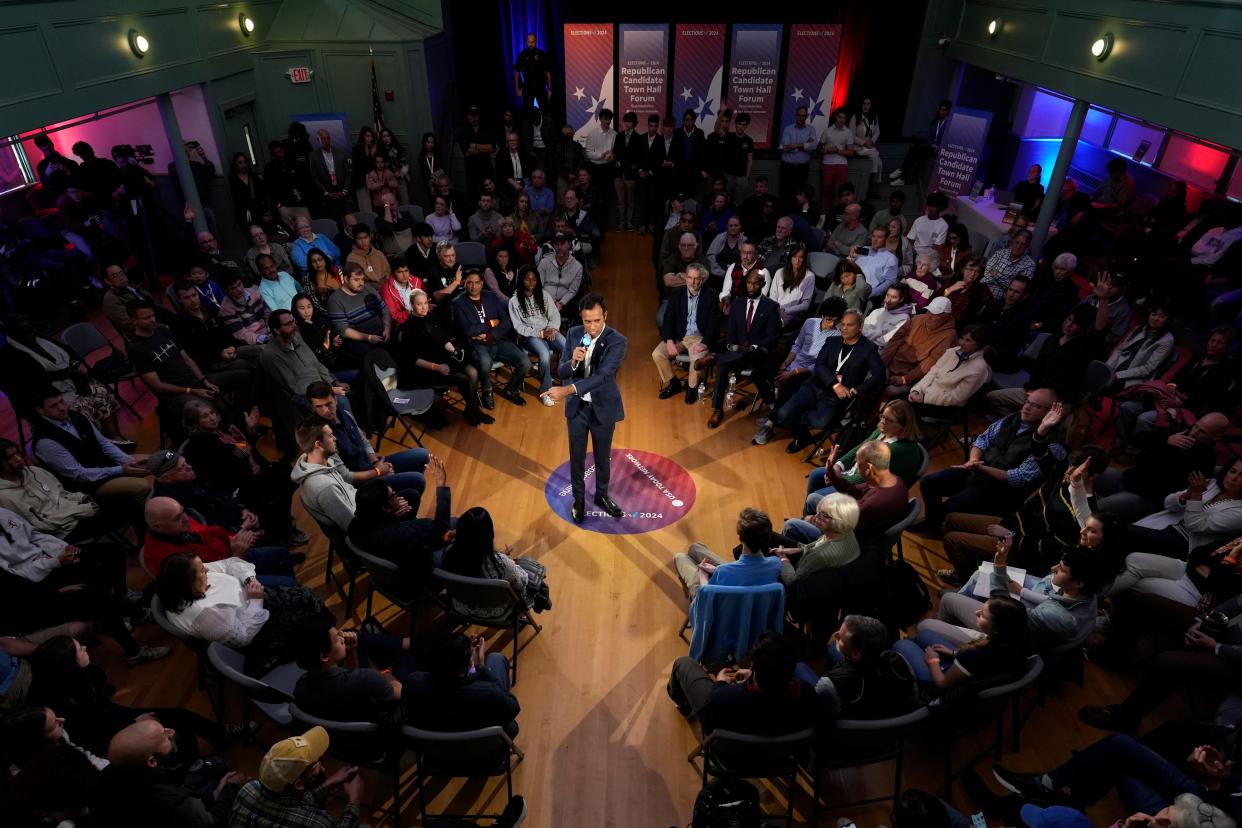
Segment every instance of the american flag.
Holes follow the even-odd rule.
[[[377,133],[384,129],[383,110],[379,89],[374,58],[372,53],[370,59],[371,87],[373,110],[374,127]]]

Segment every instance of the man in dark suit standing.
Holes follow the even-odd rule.
[[[779,304],[761,294],[766,282],[759,271],[753,271],[745,278],[745,296],[731,304],[727,333],[727,350],[716,356],[717,373],[712,402],[713,410],[707,424],[709,428],[717,428],[725,418],[723,409],[727,390],[733,373],[748,368],[752,368],[752,379],[762,399],[769,404],[773,399],[771,377],[776,358],[774,352],[781,330]]]
[[[709,273],[702,265],[695,263],[687,266],[685,272],[685,285],[671,292],[661,324],[662,340],[652,353],[661,381],[660,399],[668,399],[682,389],[681,381],[673,374],[673,361],[681,354],[689,354],[691,358],[688,370],[688,384],[685,390],[686,404],[697,402],[700,371],[699,360],[707,356],[719,337],[721,318],[719,293],[705,284]]]
[[[696,197],[706,190],[707,179],[706,164],[706,141],[703,130],[696,125],[697,113],[692,109],[687,109],[683,115],[683,128],[674,134],[670,155],[676,167],[678,187],[690,197]]]
[[[334,219],[341,227],[346,210],[350,192],[351,173],[349,157],[341,150],[332,146],[330,133],[325,129],[320,129],[317,133],[320,147],[311,153],[309,163],[311,177],[318,191],[322,215]]]
[[[573,497],[572,517],[576,524],[585,519],[585,459],[588,433],[592,442],[595,461],[595,503],[605,514],[619,519],[624,512],[608,495],[612,438],[616,423],[624,418],[624,408],[616,376],[625,357],[628,345],[626,338],[614,329],[606,326],[607,311],[603,295],[592,292],[580,301],[581,325],[570,328],[557,370],[563,385],[551,387],[545,394],[553,400],[567,399],[565,410],[569,434],[571,484]]]
[[[853,398],[883,389],[887,378],[887,372],[876,345],[862,335],[863,314],[853,309],[844,312],[839,323],[840,337],[828,338],[818,355],[811,378],[800,387],[793,397],[774,414],[772,420],[764,421],[760,428],[770,429],[777,422],[789,428],[795,439],[785,448],[788,453],[796,453],[811,442],[809,428],[825,429],[837,423]]]

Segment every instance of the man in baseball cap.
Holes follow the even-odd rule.
[[[329,734],[321,727],[314,727],[301,735],[284,739],[271,747],[260,764],[259,778],[244,785],[235,799],[230,824],[249,826],[253,828],[289,828],[325,824],[343,826],[357,826],[360,818],[358,807],[362,793],[362,780],[357,767],[342,768],[329,776],[321,761],[329,746]],[[332,818],[323,806],[330,791],[341,787],[349,801],[339,821]]]

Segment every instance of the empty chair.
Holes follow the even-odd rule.
[[[311,228],[316,235],[324,235],[330,240],[334,240],[339,231],[338,223],[332,219],[319,218],[321,219],[311,219]]]
[[[294,720],[289,708],[297,682],[306,671],[292,663],[279,665],[259,678],[251,677],[244,672],[245,655],[218,642],[213,642],[207,646],[207,656],[210,663],[222,678],[243,688],[243,710],[242,721],[249,721],[249,709],[251,704],[284,728],[290,728]],[[220,683],[218,709],[223,710],[224,682]]]
[[[435,390],[430,388],[422,389],[401,389],[398,385],[398,373],[396,365],[390,353],[380,347],[369,352],[364,359],[362,380],[373,390],[367,399],[376,410],[370,412],[366,422],[378,426],[377,450],[384,439],[406,447],[405,438],[412,438],[417,445],[422,447],[421,437],[426,431],[426,422],[416,434],[410,425],[410,419],[424,414],[432,408],[435,400]],[[405,429],[401,441],[386,437],[387,431],[398,423]]]
[[[398,209],[400,213],[404,214],[408,217],[412,223],[418,223],[424,221],[424,212],[422,207],[412,204],[400,205]]]
[[[709,584],[700,589],[690,607],[689,622],[693,631],[689,656],[702,664],[717,665],[745,656],[762,633],[771,630],[777,632],[782,630],[785,611],[785,588],[780,582],[756,587],[740,587]]]
[[[463,267],[487,267],[487,253],[486,248],[481,242],[464,241],[458,243],[454,246],[457,254],[457,263]]]
[[[905,530],[911,526],[917,519],[922,507],[918,497],[909,498],[907,512],[901,520],[887,529],[883,535],[883,542],[890,551],[895,544],[898,560],[904,560],[904,553],[902,545],[902,536]],[[927,451],[920,446],[921,450]]]
[[[416,754],[416,784],[422,825],[427,825],[429,819],[456,819],[473,820],[490,818],[494,819],[500,814],[458,814],[452,813],[428,814],[424,779],[432,777],[482,777],[505,776],[507,796],[506,803],[514,797],[512,772],[515,756],[519,762],[525,757],[499,725],[470,731],[456,732],[436,732],[405,726],[401,731],[405,741]]]
[[[376,222],[378,218],[377,213],[370,211],[364,211],[360,210],[354,214],[358,222],[367,226],[374,234],[376,227]]]
[[[128,380],[133,387],[137,380],[137,373],[127,361],[124,353],[118,348],[93,324],[86,322],[70,324],[60,333],[59,338],[62,344],[81,361],[88,366],[93,377],[109,386],[123,405],[140,421],[142,416],[124,397],[119,390],[120,383]],[[124,372],[105,374],[96,367],[105,359],[125,367]],[[99,350],[108,350],[109,356],[91,362],[88,358]],[[144,383],[136,400],[147,394],[149,390]]]
[[[726,779],[786,779],[788,786],[787,808],[784,817],[787,826],[792,826],[798,772],[803,758],[812,753],[815,730],[811,728],[780,736],[760,736],[740,733],[717,728],[710,733],[699,748],[689,756],[691,763],[699,752],[703,758],[702,775],[703,785],[707,784],[709,776]],[[812,780],[813,797],[818,800],[818,777]]]
[[[837,719],[829,726],[816,743],[814,773],[817,778],[823,770],[835,770],[864,767],[890,761],[894,762],[894,774],[891,800],[895,801],[901,795],[904,764],[905,735],[928,717],[930,712],[926,706],[921,706],[910,712],[899,716],[882,719]],[[831,802],[831,807],[836,810],[887,801],[890,797],[885,796],[847,802]],[[819,803],[818,798],[813,807],[811,824],[815,826]]]

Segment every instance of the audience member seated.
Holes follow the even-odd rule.
[[[22,416],[30,418],[36,403],[32,398],[39,390],[50,385],[62,393],[71,410],[82,414],[120,448],[131,450],[137,446],[121,433],[117,417],[121,404],[117,397],[107,385],[91,376],[86,366],[62,346],[36,334],[35,328],[29,316],[14,314],[3,318],[3,333],[8,343],[0,352],[0,357],[4,362],[6,374],[3,390],[16,411]]]
[[[331,426],[336,439],[338,455],[352,474],[354,486],[359,486],[364,482],[379,478],[400,491],[413,491],[415,512],[425,485],[425,480],[422,473],[430,457],[426,449],[416,448],[381,456],[371,447],[367,434],[360,426],[351,411],[338,405],[338,399],[334,388],[326,382],[318,380],[307,386],[306,393],[311,409]]]
[[[877,541],[889,527],[901,520],[908,511],[908,490],[904,481],[890,470],[891,454],[888,442],[875,440],[865,442],[856,449],[854,469],[860,478],[859,482],[852,482],[836,469],[837,445],[831,450],[825,467],[826,481],[833,491],[846,494],[857,500],[858,516],[855,531],[861,544]],[[782,534],[801,542],[813,540],[819,530],[804,520],[787,520]]]
[[[651,354],[661,380],[660,399],[670,398],[683,389],[682,381],[674,374],[673,363],[679,354],[688,354],[691,358],[685,390],[686,404],[697,402],[700,379],[700,361],[710,353],[711,345],[719,340],[721,315],[719,293],[706,284],[707,272],[701,265],[691,264],[685,271],[685,284],[671,292],[661,320],[662,341]]]
[[[412,313],[401,328],[397,353],[400,385],[405,388],[454,387],[462,398],[465,406],[464,419],[472,426],[494,423],[494,418],[481,409],[477,388],[478,372],[475,366],[466,362],[466,345],[462,342],[456,341],[439,315],[431,313],[428,295],[417,288],[411,295]]]
[[[455,523],[451,515],[451,494],[443,464],[433,456],[427,470],[435,485],[435,509],[431,518],[419,518],[415,507],[411,502],[411,491],[395,492],[385,480],[372,480],[360,485],[356,495],[356,513],[349,527],[349,536],[365,551],[398,564],[402,573],[412,585],[421,586],[429,583],[432,570],[442,565],[444,550]]]
[[[436,630],[425,636],[426,669],[415,673],[405,681],[401,695],[406,723],[414,727],[437,732],[459,732],[499,726],[512,738],[518,734],[517,718],[521,706],[510,690],[508,660],[500,653],[488,653],[483,636],[467,637],[464,633]]]
[[[226,824],[237,792],[248,779],[243,773],[230,771],[221,760],[199,761],[197,746],[190,745],[191,738],[182,736],[155,717],[136,721],[118,732],[109,742],[107,765],[100,777],[99,796],[92,809],[102,824],[125,824],[147,828],[164,825],[177,825],[200,828]]]
[[[904,208],[907,197],[904,191],[896,189],[890,192],[889,196],[888,207],[879,209],[868,224],[869,229],[873,230],[879,227],[888,227],[890,221],[895,219],[901,222],[901,231],[898,235],[903,235],[908,226],[908,222],[904,214]]]
[[[798,546],[774,548],[771,552],[781,559],[781,582],[790,588],[819,570],[828,569],[839,569],[857,560],[860,554],[860,546],[854,531],[860,519],[859,503],[854,497],[840,493],[833,493],[824,497],[818,504],[814,512],[803,521],[785,521],[789,539],[798,541]]]
[[[844,208],[841,222],[833,228],[826,242],[826,251],[842,257],[848,256],[856,248],[862,246],[867,242],[869,235],[867,228],[862,222],[863,209],[860,204],[854,203]]]
[[[64,721],[64,726],[73,734],[76,745],[97,756],[107,755],[109,742],[118,732],[138,720],[152,718],[177,731],[185,739],[192,741],[201,737],[217,748],[223,748],[246,728],[235,725],[220,726],[198,714],[181,708],[140,708],[120,705],[111,699],[115,693],[102,669],[92,663],[89,651],[78,641],[66,634],[50,638],[38,646],[30,658],[32,681],[30,692],[31,703],[53,709]]]
[[[698,718],[704,739],[715,729],[760,736],[779,736],[812,727],[817,719],[819,703],[813,688],[795,676],[796,659],[791,645],[777,633],[769,631],[759,636],[748,654],[749,668],[725,667],[713,676],[700,664],[687,656],[680,657],[674,662],[666,690],[683,716]]]
[[[976,610],[975,628],[981,635],[968,641],[956,640],[949,636],[958,629],[934,618],[920,621],[916,637],[900,639],[893,649],[903,657],[926,692],[933,697],[942,696],[948,689],[972,682],[985,682],[1005,676],[1015,675],[1024,669],[1027,652],[1027,610],[1017,599],[1008,596],[993,595]]]
[[[367,283],[364,271],[355,263],[350,263],[347,267],[346,279],[340,289],[333,292],[326,303],[327,318],[335,333],[343,338],[343,349],[339,357],[343,363],[341,367],[360,367],[363,359],[369,350],[388,341],[391,333],[392,321],[388,308],[374,287]]]
[[[994,354],[993,363],[997,371],[1004,373],[1015,373],[1018,369],[1018,360],[1027,345],[1030,333],[1031,318],[1029,298],[1029,282],[1022,278],[1014,278],[1008,285],[1001,301],[994,301],[987,305],[979,315],[977,322],[988,329],[989,346]]]
[[[573,235],[567,232],[557,232],[552,239],[554,254],[541,257],[538,264],[538,269],[541,280],[563,318],[573,318],[577,311],[577,302],[584,285],[585,272],[580,261],[572,255],[571,246]]]
[[[279,272],[293,273],[295,269],[288,247],[281,243],[271,241],[263,227],[256,225],[250,225],[248,233],[251,245],[245,256],[245,263],[252,278],[256,278],[261,276],[258,260],[259,255],[267,255],[272,257]]]
[[[706,255],[708,260],[712,283],[723,285],[725,274],[729,267],[739,262],[741,257],[741,244],[749,239],[742,231],[742,223],[740,218],[734,214],[727,223],[725,232],[717,234],[708,247]]]
[[[1192,471],[1188,476],[1188,487],[1184,490],[1170,494],[1165,498],[1163,510],[1147,516],[1132,525],[1128,530],[1127,545],[1133,551],[1151,553],[1184,560],[1191,551],[1206,546],[1216,546],[1242,531],[1242,457],[1224,466],[1216,478],[1209,479],[1199,472]]]
[[[728,195],[724,193],[716,193],[706,205],[707,209],[703,211],[698,227],[704,242],[710,247],[717,237],[726,233],[729,222],[734,218],[734,211],[729,205]],[[740,220],[737,228],[740,232]]]
[[[1083,377],[1090,361],[1102,355],[1104,336],[1100,325],[1107,325],[1106,313],[1083,304],[1071,310],[1061,323],[1059,336],[1050,332],[1031,365],[1028,379],[1023,387],[997,389],[987,394],[988,405],[993,412],[1003,416],[1019,409],[1024,401],[1029,388],[1047,387],[1054,389],[1062,400],[1073,401],[1081,397]],[[980,326],[983,331],[989,330]]]
[[[307,322],[303,316],[297,320],[292,312],[277,310],[270,315],[268,322],[273,337],[263,348],[259,358],[259,369],[272,387],[273,397],[289,409],[294,406],[294,401],[302,397],[309,384],[316,381],[324,381],[334,385],[339,396],[347,393],[350,387],[339,379],[317,356],[309,341],[301,335],[300,325],[305,325],[308,333],[319,330],[312,322]],[[337,336],[324,331],[323,340],[315,343],[322,346],[329,336],[333,337],[332,346]],[[339,354],[333,346],[324,350],[333,355],[333,364]],[[305,302],[301,300],[294,304],[301,306],[305,315]],[[354,378],[358,372],[354,371],[347,375]]]
[[[1129,332],[1131,320],[1131,306],[1123,294],[1129,286],[1129,279],[1123,274],[1117,273],[1113,274],[1103,273],[1098,277],[1091,296],[1084,302],[1095,311],[1104,305],[1109,320],[1105,335],[1105,347],[1110,350]]]
[[[861,336],[862,314],[852,309],[844,312],[839,325],[841,335],[827,340],[817,356],[813,373],[786,404],[777,409],[773,417],[760,422],[760,430],[754,439],[759,445],[767,442],[775,425],[779,423],[790,430],[794,438],[786,447],[786,453],[796,453],[812,442],[809,428],[830,429],[836,425],[854,400],[879,390],[885,381],[886,372],[876,345]]]
[[[794,671],[797,679],[814,687],[821,709],[822,716],[831,719],[880,719],[896,717],[911,711],[918,702],[913,674],[905,660],[887,646],[890,640],[887,628],[877,619],[862,615],[846,615],[827,650],[828,672],[820,677],[807,663],[799,663]]]
[[[971,325],[962,332],[957,345],[946,350],[927,372],[909,390],[907,398],[917,411],[927,415],[942,417],[955,417],[957,412],[951,410],[963,408],[991,378],[991,370],[985,361],[984,352],[988,342],[988,329],[980,325]]]
[[[243,370],[252,371],[261,350],[258,346],[238,343],[217,315],[204,310],[201,295],[192,283],[178,280],[173,286],[179,301],[179,309],[171,325],[172,338],[200,368],[209,373]]]
[[[62,394],[55,388],[49,387],[35,395],[35,410],[39,417],[32,423],[33,456],[39,465],[55,474],[69,490],[88,494],[106,511],[116,510],[131,525],[140,527],[142,509],[151,488],[146,479],[145,455],[128,455],[106,438],[81,413],[71,412]]]
[[[1182,428],[1173,423],[1138,435],[1133,441],[1139,452],[1134,466],[1126,470],[1110,469],[1102,475],[1097,484],[1101,508],[1130,522],[1159,511],[1166,497],[1193,471],[1205,477],[1213,474],[1216,464],[1216,445],[1230,426],[1228,418],[1219,412],[1209,412],[1188,428]]]
[[[434,198],[432,206],[432,212],[425,217],[425,221],[432,229],[432,237],[435,242],[454,242],[458,240],[461,232],[462,226],[449,201],[445,196],[437,194]]]
[[[945,246],[941,252],[936,273],[941,282],[945,282],[960,272],[967,262],[976,258],[970,243],[970,237],[967,228],[962,223],[955,223],[950,227]]]
[[[267,254],[260,254],[256,261],[259,271],[259,291],[268,312],[280,309],[291,310],[293,298],[301,291],[301,283],[287,271],[279,270],[275,259]],[[264,329],[266,333],[266,312],[263,316]]]
[[[354,226],[354,247],[347,257],[346,271],[350,265],[356,265],[362,268],[366,281],[378,288],[386,282],[391,274],[391,269],[387,256],[378,248],[373,245],[372,227],[361,223]]]
[[[792,248],[788,263],[776,271],[775,275],[764,285],[763,294],[778,304],[782,331],[791,332],[799,327],[806,316],[812,302],[815,290],[816,275],[807,268],[807,252],[804,246]]]
[[[1186,582],[1157,591],[1125,591],[1110,599],[1113,606],[1107,639],[1087,650],[1090,660],[1105,666],[1120,666],[1128,660],[1136,646],[1150,635],[1160,635],[1169,643],[1148,662],[1143,677],[1120,704],[1081,707],[1078,718],[1094,727],[1125,732],[1137,732],[1144,717],[1159,707],[1180,687],[1212,690],[1217,697],[1237,687],[1242,670],[1242,597],[1235,596],[1204,611],[1199,600],[1188,604],[1189,593],[1182,589]],[[1230,554],[1237,554],[1236,544],[1229,544]],[[1171,600],[1167,597],[1176,594],[1179,600]]]
[[[864,321],[863,336],[881,347],[885,346],[896,331],[914,316],[916,308],[909,300],[908,286],[903,283],[891,285],[884,293],[881,306],[870,312]]]
[[[163,403],[173,420],[166,428],[170,433],[176,433],[176,421],[185,405],[193,399],[215,399],[227,391],[238,409],[245,410],[251,397],[252,372],[246,362],[227,361],[225,369],[206,373],[173,337],[168,329],[158,325],[154,308],[149,305],[136,304],[128,308],[135,327],[128,352],[135,370]]]
[[[518,406],[526,404],[521,392],[530,366],[528,355],[511,339],[513,325],[503,297],[484,289],[483,277],[477,268],[468,268],[465,277],[465,292],[454,299],[452,315],[459,334],[470,343],[470,353],[479,377],[479,391],[482,406],[490,410],[495,408],[491,374],[494,363],[507,363],[511,372],[510,382],[499,391],[501,396]]]
[[[1115,444],[1123,433],[1130,436],[1173,424],[1190,423],[1199,413],[1215,410],[1229,410],[1237,401],[1239,393],[1236,362],[1228,353],[1235,329],[1219,325],[1211,330],[1203,353],[1184,364],[1166,384],[1158,381],[1123,390]],[[1123,449],[1133,453],[1133,448],[1127,445]]]
[[[898,283],[906,287],[910,300],[914,305],[917,312],[926,308],[941,286],[935,277],[936,255],[933,251],[916,255],[914,263],[914,268],[903,276],[898,277]]]
[[[904,400],[890,400],[880,407],[877,426],[862,442],[837,458],[839,445],[835,445],[825,466],[813,470],[808,477],[807,498],[803,514],[810,514],[822,497],[836,490],[834,486],[827,484],[830,466],[834,477],[856,484],[863,482],[864,478],[858,467],[857,456],[861,447],[872,441],[881,441],[890,449],[890,468],[910,489],[917,482],[923,455],[919,442],[922,436],[913,409]]]
[[[885,226],[879,226],[869,232],[870,247],[856,246],[850,251],[848,258],[856,263],[862,271],[865,280],[871,287],[871,299],[882,297],[887,289],[898,282],[902,264],[898,257],[889,249],[889,229]]]
[[[1109,356],[1106,363],[1112,372],[1112,379],[1107,390],[1113,393],[1159,379],[1175,357],[1176,336],[1169,326],[1171,319],[1170,309],[1166,301],[1153,296],[1143,308],[1146,318],[1145,323],[1137,326],[1123,339]],[[1124,425],[1119,421],[1119,439],[1124,441],[1132,431],[1133,417],[1123,417]]]
[[[819,352],[828,338],[840,336],[838,324],[846,309],[844,300],[837,297],[825,300],[820,304],[818,315],[807,319],[802,325],[775,376],[776,396],[774,407],[778,408],[784,405],[810,376]],[[752,441],[759,445],[758,436]]]
[[[724,281],[720,289],[722,313],[728,313],[732,302],[745,296],[745,286],[746,280],[752,272],[758,273],[766,286],[770,280],[769,272],[758,257],[757,248],[753,241],[749,239],[741,243],[739,261],[726,269]]]
[[[507,544],[502,552],[496,549],[494,528],[490,514],[481,507],[474,507],[463,513],[458,520],[453,540],[445,552],[443,559],[443,569],[454,574],[472,578],[502,579],[508,582],[526,609],[541,612],[551,608],[550,592],[546,580],[546,569],[542,564],[525,556],[513,558],[513,548]],[[483,618],[503,618],[510,610],[505,607],[473,607],[462,604],[453,598],[454,611],[460,614]]]
[[[1008,248],[991,255],[986,262],[983,274],[983,284],[989,288],[996,303],[1002,300],[1010,283],[1019,278],[1029,282],[1034,278],[1035,262],[1028,254],[1032,236],[1029,230],[1019,230],[1010,237]]]
[[[489,263],[483,272],[486,289],[493,292],[507,300],[513,296],[518,288],[518,264],[520,260],[513,256],[509,250],[502,248],[489,253]]]
[[[714,355],[717,369],[712,398],[712,412],[706,425],[713,430],[723,422],[726,396],[732,386],[735,372],[750,369],[752,382],[764,403],[770,404],[775,401],[771,383],[777,357],[775,351],[781,332],[780,309],[776,302],[762,295],[763,285],[759,273],[753,271],[747,276],[745,296],[732,304],[728,318],[725,350]]]
[[[266,323],[269,310],[260,290],[247,287],[241,277],[234,274],[227,274],[220,282],[227,296],[220,307],[219,319],[235,340],[246,345],[262,345],[271,337]]]
[[[772,536],[772,522],[765,513],[753,507],[746,507],[739,514],[736,526],[736,533],[741,546],[741,555],[733,562],[729,562],[717,555],[701,542],[692,543],[686,552],[674,554],[673,567],[689,599],[693,600],[701,587],[711,584],[719,586],[759,586],[776,582],[780,579],[781,561],[775,556],[768,555]]]
[[[143,564],[153,572],[161,572],[164,559],[179,553],[192,553],[206,564],[236,558],[250,562],[260,582],[267,586],[297,586],[298,582],[294,574],[294,561],[286,548],[277,546],[255,547],[259,535],[257,518],[251,517],[243,520],[241,527],[235,531],[216,525],[208,525],[190,515],[180,503],[168,497],[153,497],[146,505],[146,518],[149,530],[142,552]]]
[[[293,265],[300,270],[309,270],[308,257],[311,249],[317,249],[324,254],[332,264],[338,266],[342,264],[340,250],[332,239],[314,232],[309,217],[297,217],[294,226],[297,237],[293,243],[290,254]]]
[[[298,666],[307,672],[298,679],[293,694],[294,700],[300,709],[313,716],[336,721],[358,721],[394,723],[399,722],[402,684],[415,670],[410,638],[387,634],[340,630],[327,618],[295,631],[290,648]],[[385,672],[364,665],[369,661],[386,666]]]
[[[198,478],[220,491],[237,492],[238,498],[258,516],[268,538],[275,543],[286,539],[290,546],[302,545],[303,536],[292,525],[290,510],[294,488],[286,465],[268,461],[258,449],[256,432],[258,413],[253,409],[242,419],[240,425],[226,424],[215,406],[205,400],[194,400],[187,405],[183,413],[183,428],[187,437],[182,452]]]
[[[757,248],[758,259],[769,273],[774,272],[788,262],[790,253],[795,245],[799,244],[799,240],[793,236],[794,220],[788,216],[784,216],[777,220],[773,235],[762,239]]]
[[[978,580],[989,578],[988,589],[990,594],[1008,594],[1020,601],[1028,614],[1027,629],[1032,646],[1038,650],[1052,650],[1083,642],[1094,631],[1097,613],[1096,596],[1112,574],[1105,571],[1102,559],[1085,547],[1069,547],[1051,567],[1049,574],[1042,577],[1027,573],[1022,584],[1013,580],[1007,571],[1008,555],[1013,543],[1012,534],[994,538],[993,572],[986,577],[981,569],[973,573],[958,592],[947,591],[941,598],[939,619],[947,625],[936,630],[957,645],[967,643],[979,637],[977,613],[981,600],[976,590]]]
[[[552,354],[562,354],[565,346],[565,338],[560,332],[561,318],[550,293],[544,288],[537,269],[527,264],[519,271],[519,282],[513,294],[508,300],[509,317],[519,342],[527,351],[534,354],[538,358],[539,382],[537,393],[544,404],[550,407],[556,403],[544,394],[552,385]]]
[[[153,478],[153,497],[171,498],[207,524],[219,526],[234,532],[241,528],[244,522],[249,522],[253,528],[256,523],[257,517],[245,507],[232,491],[220,489],[197,478],[197,473],[181,454],[180,450],[163,449],[149,455],[147,464]]]
[[[513,218],[506,216],[499,219],[499,235],[489,244],[489,257],[494,260],[496,254],[502,251],[508,254],[510,262],[514,268],[524,265],[534,265],[538,246],[533,234],[525,230],[518,229]]]
[[[934,534],[940,530],[946,514],[956,512],[990,515],[1007,514],[1018,507],[1026,497],[1043,479],[1044,473],[1034,454],[1036,438],[1047,441],[1061,420],[1062,412],[1055,391],[1041,387],[1030,393],[1020,411],[995,422],[973,441],[968,461],[925,476],[919,484],[926,509],[924,521],[913,530]],[[1058,462],[1066,457],[1066,451],[1059,443],[1048,440],[1047,450]]]
[[[960,276],[954,276],[941,288],[936,292],[937,297],[943,296],[951,302],[951,312],[955,326],[959,333],[969,325],[974,323],[983,309],[992,301],[991,292],[981,281],[982,266],[978,259],[972,259],[962,267]]]
[[[691,265],[697,265],[708,269],[708,260],[695,234],[688,232],[681,235],[676,250],[661,260],[660,265],[660,270],[663,274],[663,283],[665,295],[670,291],[683,286],[685,282],[685,273]]]
[[[310,297],[317,311],[321,312],[325,310],[327,301],[331,294],[340,288],[343,282],[339,266],[333,264],[323,252],[313,248],[308,254],[306,267],[301,279],[302,291]]]
[[[897,328],[879,354],[880,362],[888,370],[888,386],[884,394],[891,398],[906,395],[957,341],[949,300],[938,296],[928,305],[927,312],[913,316],[908,323]]]
[[[116,546],[98,543],[79,547],[37,530],[14,513],[0,508],[0,591],[6,632],[24,633],[64,624],[72,619],[92,621],[121,647],[131,667],[168,655],[170,649],[161,646],[141,647],[133,638],[123,617],[137,615],[134,607],[127,602],[124,553]]]
[[[98,537],[121,528],[125,525],[116,515],[102,514],[99,505],[87,494],[70,491],[50,472],[38,466],[28,464],[21,447],[9,440],[0,439],[0,506],[16,514],[37,530],[71,542]]]
[[[102,310],[115,329],[126,339],[133,333],[133,326],[128,309],[135,304],[143,303],[163,309],[159,302],[143,287],[131,284],[125,266],[118,264],[111,264],[104,267],[104,282],[107,286],[102,299]]]
[[[298,422],[295,433],[296,442],[303,453],[297,458],[290,477],[298,487],[302,503],[316,520],[329,523],[347,532],[356,512],[356,489],[353,482],[353,473],[347,468],[337,452],[337,442],[330,425],[316,414],[310,414]]]
[[[102,771],[110,765],[107,755],[97,756],[74,742],[65,728],[65,720],[49,707],[18,707],[0,720],[0,743],[4,744],[3,757],[10,767],[10,776],[15,775],[28,766],[38,756],[54,748],[62,746],[80,754],[97,770]]]
[[[1050,275],[1037,275],[1032,284],[1032,314],[1034,321],[1031,327],[1037,331],[1054,331],[1067,314],[1091,294],[1091,285],[1074,272],[1079,262],[1073,253],[1063,253],[1053,258]]]
[[[329,736],[322,727],[314,727],[299,736],[293,736],[276,743],[267,752],[259,765],[259,778],[246,783],[236,794],[229,825],[277,828],[281,826],[315,826],[328,825],[351,826],[359,824],[363,785],[363,779],[357,767],[343,767],[329,776],[321,761],[329,747]],[[338,821],[325,808],[328,799],[340,788],[347,803]]]
[[[870,304],[871,289],[863,275],[861,269],[855,262],[845,259],[838,264],[831,283],[827,290],[826,298],[839,297],[845,301],[849,309],[864,313]]]
[[[1115,787],[1127,812],[1136,814],[1124,821],[1183,826],[1190,828],[1231,828],[1242,814],[1238,801],[1238,781],[1230,772],[1232,763],[1215,747],[1204,745],[1195,748],[1183,769],[1132,737],[1116,734],[1100,740],[1075,753],[1069,761],[1045,773],[1017,773],[997,763],[992,773],[1000,784],[1023,800],[1070,803],[1084,809],[1094,805]]]
[[[383,283],[379,289],[380,294],[389,311],[393,326],[398,327],[408,319],[412,311],[412,295],[415,290],[425,290],[423,279],[412,275],[409,266],[404,262],[397,262],[393,268],[392,273]]]

